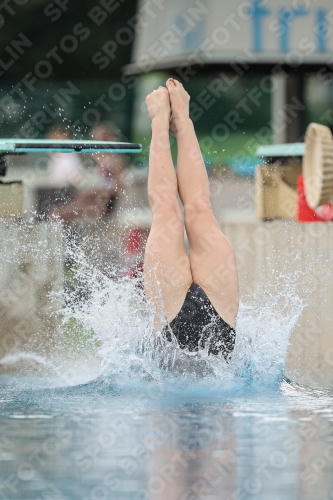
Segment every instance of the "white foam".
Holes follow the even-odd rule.
[[[98,345],[98,360],[92,361],[68,360],[62,361],[57,346],[52,356],[48,358],[31,353],[10,353],[1,360],[1,364],[14,364],[24,360],[40,366],[40,373],[51,373],[59,378],[59,384],[71,385],[87,382],[101,373],[116,383],[134,387],[148,381],[174,388],[179,384],[206,383],[218,388],[243,384],[270,386],[280,383],[284,373],[286,355],[290,337],[303,307],[296,293],[296,277],[271,275],[269,284],[259,289],[249,298],[243,297],[238,316],[236,342],[231,361],[227,363],[222,356],[208,356],[204,350],[193,356],[188,355],[153,330],[153,319],[143,294],[140,279],[119,278],[119,268],[110,264],[107,274],[91,264],[83,249],[72,242],[67,249],[67,253],[73,264],[72,268],[75,275],[75,281],[81,283],[84,292],[80,297],[70,289],[64,290],[64,325],[69,319],[75,320],[83,332],[92,333]],[[87,342],[86,349],[94,344]]]
[[[152,317],[142,291],[139,280],[117,279],[116,273],[110,272],[108,277],[97,270],[90,268],[82,251],[73,252],[77,262],[77,276],[86,282],[90,290],[90,298],[84,302],[71,304],[70,297],[66,297],[68,305],[65,310],[65,321],[73,317],[88,330],[93,330],[101,345],[99,352],[102,362],[103,373],[119,383],[134,380],[139,383],[145,380],[164,381],[177,379],[178,384],[182,379],[185,383],[196,379],[206,379],[215,384],[240,383],[266,385],[274,385],[281,381],[285,367],[285,360],[290,337],[303,307],[296,293],[296,284],[290,276],[271,277],[271,284],[263,289],[258,288],[255,295],[241,303],[237,321],[237,332],[235,348],[231,362],[227,363],[222,356],[208,356],[204,350],[195,356],[188,356],[181,350],[173,346],[154,331]]]

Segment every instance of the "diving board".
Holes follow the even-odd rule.
[[[303,157],[305,154],[305,143],[291,143],[289,144],[283,144],[263,145],[258,147],[256,153],[257,157],[272,158],[295,157]]]
[[[11,139],[0,139],[0,176],[6,176],[6,164],[4,156],[9,155],[33,153],[78,153],[83,154],[106,153],[119,153],[126,154],[139,153],[143,150],[141,144],[134,143],[107,141],[77,140],[60,140],[38,139]]]
[[[256,153],[257,157],[264,158],[266,164],[272,163],[276,165],[280,163],[280,167],[289,166],[286,158],[300,158],[302,167],[301,172],[304,178],[304,185],[306,200],[309,207],[313,209],[332,202],[333,198],[333,142],[332,133],[329,127],[316,123],[310,123],[306,131],[304,143],[277,144],[258,146]]]
[[[101,153],[139,153],[143,150],[140,144],[132,143],[107,141],[75,140],[60,140],[38,139],[0,139],[0,154],[42,153],[52,153],[56,152],[65,153],[80,153],[84,154]]]

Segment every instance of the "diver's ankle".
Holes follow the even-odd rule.
[[[151,124],[152,128],[158,126],[158,127],[162,127],[164,126],[167,128],[169,128],[169,118],[167,114],[161,113],[157,113],[152,119],[152,120]]]
[[[193,127],[193,123],[189,116],[188,115],[181,118],[177,117],[173,117],[171,124],[172,128],[171,132],[172,132],[175,137],[178,137],[182,135],[189,130],[189,128]]]

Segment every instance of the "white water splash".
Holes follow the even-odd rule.
[[[238,315],[236,343],[231,362],[227,363],[222,356],[207,356],[206,351],[190,356],[164,339],[158,332],[154,332],[152,316],[146,303],[139,279],[117,279],[117,272],[109,272],[107,277],[97,269],[90,266],[83,252],[79,249],[71,250],[71,257],[75,258],[77,278],[89,287],[89,298],[82,301],[73,301],[70,292],[66,298],[65,321],[73,317],[88,331],[92,330],[100,343],[99,354],[101,358],[103,375],[116,383],[127,383],[131,381],[138,384],[146,380],[160,382],[173,381],[177,378],[177,383],[205,379],[216,386],[237,383],[269,386],[278,384],[282,379],[285,367],[285,360],[290,337],[293,329],[301,313],[303,306],[296,293],[296,283],[288,276],[272,277],[272,283],[263,290],[258,289],[251,299],[242,301]]]
[[[269,284],[259,289],[249,298],[243,298],[238,315],[236,342],[231,361],[227,363],[222,356],[208,356],[205,350],[191,356],[167,341],[153,329],[153,318],[145,300],[140,279],[119,278],[119,269],[110,265],[106,272],[100,271],[97,266],[92,264],[81,247],[73,242],[67,247],[67,257],[71,260],[75,286],[64,290],[64,327],[69,320],[77,322],[83,335],[89,333],[83,341],[83,348],[87,351],[97,350],[97,358],[81,361],[77,359],[63,361],[56,345],[54,355],[49,358],[26,352],[8,354],[1,361],[1,365],[18,365],[28,361],[41,375],[50,374],[58,378],[61,385],[72,385],[87,382],[102,373],[105,378],[117,384],[138,387],[145,381],[156,382],[172,388],[181,383],[188,384],[199,380],[217,388],[242,384],[261,386],[277,385],[284,375],[285,360],[291,334],[304,306],[296,293],[298,277],[282,276],[277,277],[272,273]]]
[[[47,377],[47,385],[60,386],[71,386],[84,383],[99,375],[100,371],[97,366],[89,366],[89,370],[85,369],[78,360],[72,360],[62,359],[56,351],[53,361],[46,356],[42,356],[33,352],[21,351],[6,354],[0,361],[0,374],[2,368],[14,368],[13,374],[23,373],[27,376],[38,376],[39,379]],[[46,384],[40,379],[37,385],[42,386]],[[36,385],[36,381],[34,378],[34,385]]]
[[[44,357],[31,352],[23,352],[18,352],[5,355],[1,360],[1,366],[7,366],[14,365],[20,362],[25,361],[36,363],[47,367],[52,369],[56,369],[51,361]]]

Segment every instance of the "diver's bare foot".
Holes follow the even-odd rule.
[[[150,117],[151,117],[152,121],[156,119],[160,119],[168,123],[170,119],[170,99],[168,90],[164,87],[160,86],[160,87],[149,94],[146,98],[146,103]]]
[[[184,127],[185,123],[189,120],[189,106],[190,96],[186,91],[181,83],[175,79],[169,78],[166,83],[167,88],[169,93],[171,106],[172,114],[170,121],[170,126],[169,128],[171,133],[176,136],[179,134]]]

